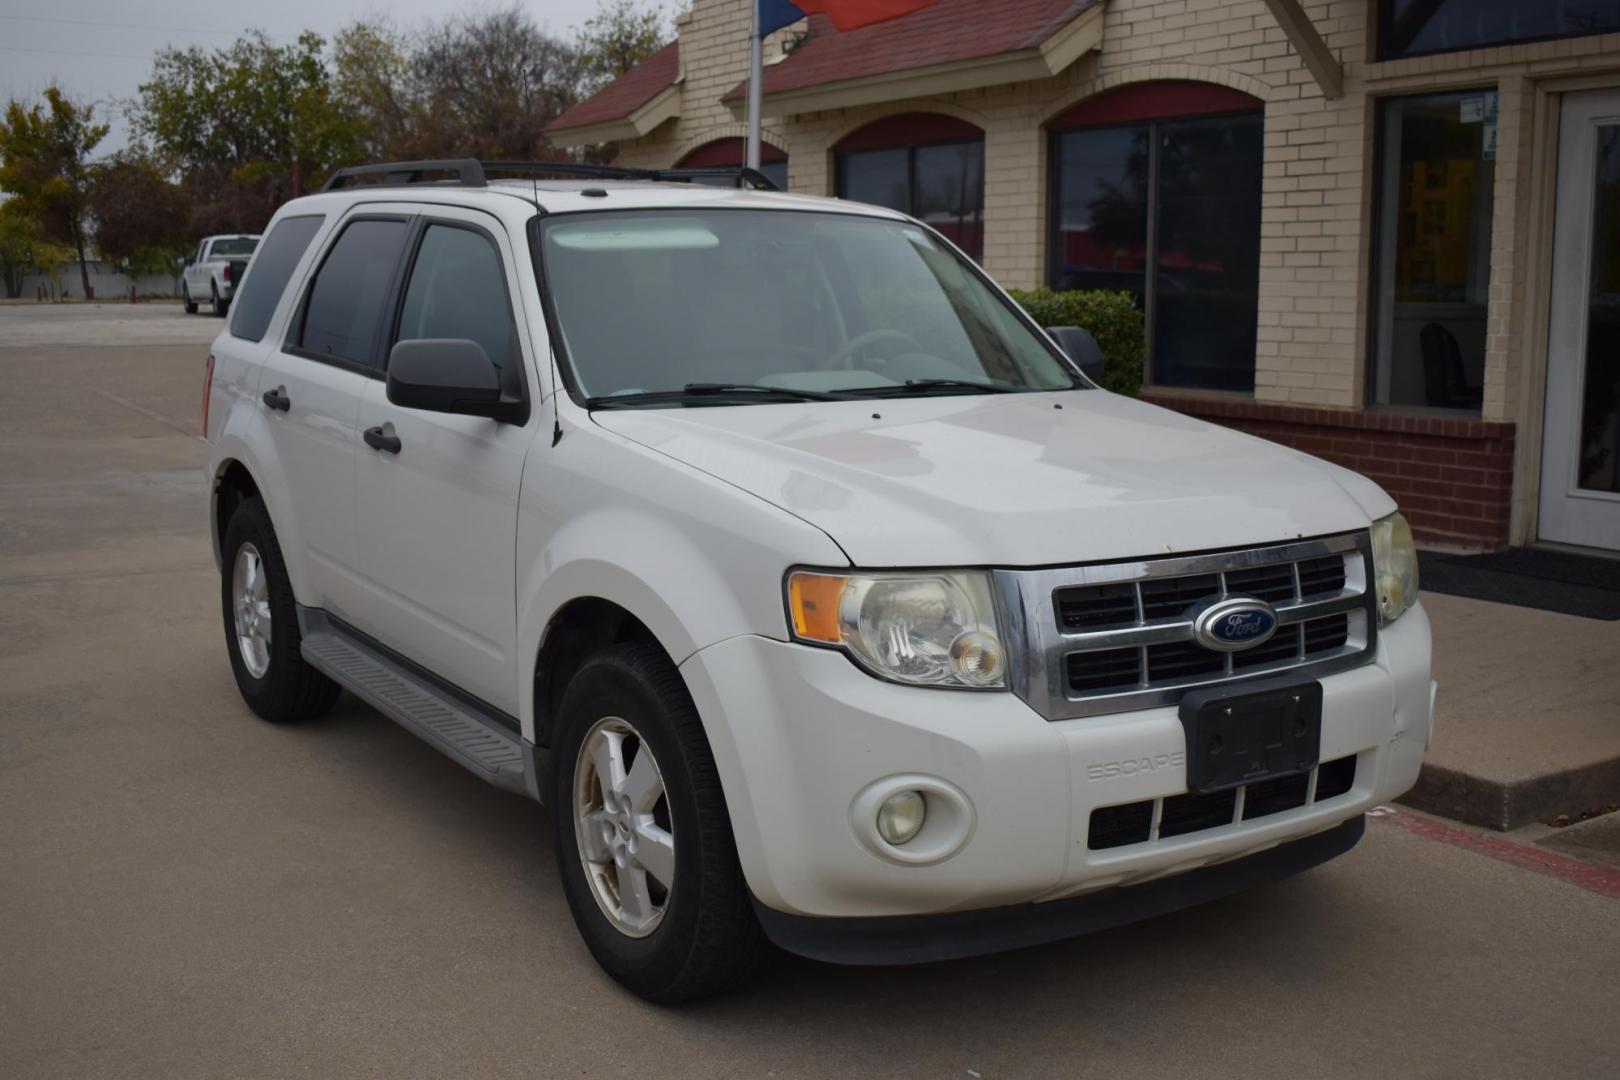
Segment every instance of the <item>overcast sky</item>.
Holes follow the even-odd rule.
[[[74,96],[97,103],[97,116],[113,124],[113,131],[98,149],[98,155],[118,149],[125,141],[125,129],[118,111],[119,99],[131,97],[150,72],[153,53],[165,45],[207,47],[227,45],[247,29],[261,29],[278,38],[291,38],[304,29],[312,29],[327,37],[354,19],[385,12],[404,30],[453,14],[505,6],[496,0],[258,0],[251,3],[240,0],[0,0],[0,104],[14,97],[33,99],[53,80]],[[598,0],[518,0],[544,30],[566,38],[598,9]]]

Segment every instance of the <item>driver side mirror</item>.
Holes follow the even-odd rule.
[[[1079,368],[1086,377],[1094,382],[1101,382],[1105,364],[1103,353],[1090,332],[1083,328],[1070,326],[1048,328],[1047,333]]]
[[[521,396],[503,393],[501,371],[477,342],[467,339],[419,339],[398,342],[390,352],[386,382],[387,399],[396,406],[434,412],[486,417],[500,422],[520,424],[527,420],[528,406]]]

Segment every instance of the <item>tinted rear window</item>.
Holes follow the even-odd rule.
[[[373,363],[381,316],[403,248],[408,227],[406,221],[363,219],[348,224],[326,256],[309,290],[299,345],[309,352],[364,364]]]
[[[240,257],[252,254],[258,242],[258,237],[239,237],[237,238],[223,239],[214,241],[211,251],[212,257]]]
[[[323,215],[286,217],[276,224],[251,263],[251,272],[246,277],[232,304],[231,334],[235,337],[256,342],[262,340],[278,302],[295,268],[324,220]]]

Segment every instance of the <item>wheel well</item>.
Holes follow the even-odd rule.
[[[232,461],[215,482],[214,498],[215,545],[222,550],[227,526],[237,507],[247,499],[259,496],[259,490],[249,471],[239,461]]]
[[[602,598],[584,597],[570,601],[554,615],[543,638],[534,672],[535,740],[538,746],[549,746],[551,719],[555,714],[563,693],[574,672],[596,651],[611,645],[640,640],[662,647],[650,630],[628,610]]]

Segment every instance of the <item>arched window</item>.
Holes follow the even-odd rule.
[[[1263,146],[1263,103],[1247,94],[1211,84],[1175,81],[1135,84],[1092,97],[1051,121],[1048,282],[1055,289],[1126,289],[1135,294],[1145,311],[1149,350],[1147,381],[1154,385],[1252,392],[1254,388]]]
[[[695,149],[678,163],[677,168],[741,167],[746,161],[746,141],[739,137],[728,137],[711,141]],[[788,190],[788,154],[767,142],[761,142],[761,172],[783,191]]]
[[[984,151],[983,130],[964,121],[940,114],[912,113],[888,117],[861,128],[836,144],[837,196],[900,210],[928,223],[976,260],[982,256]]]

